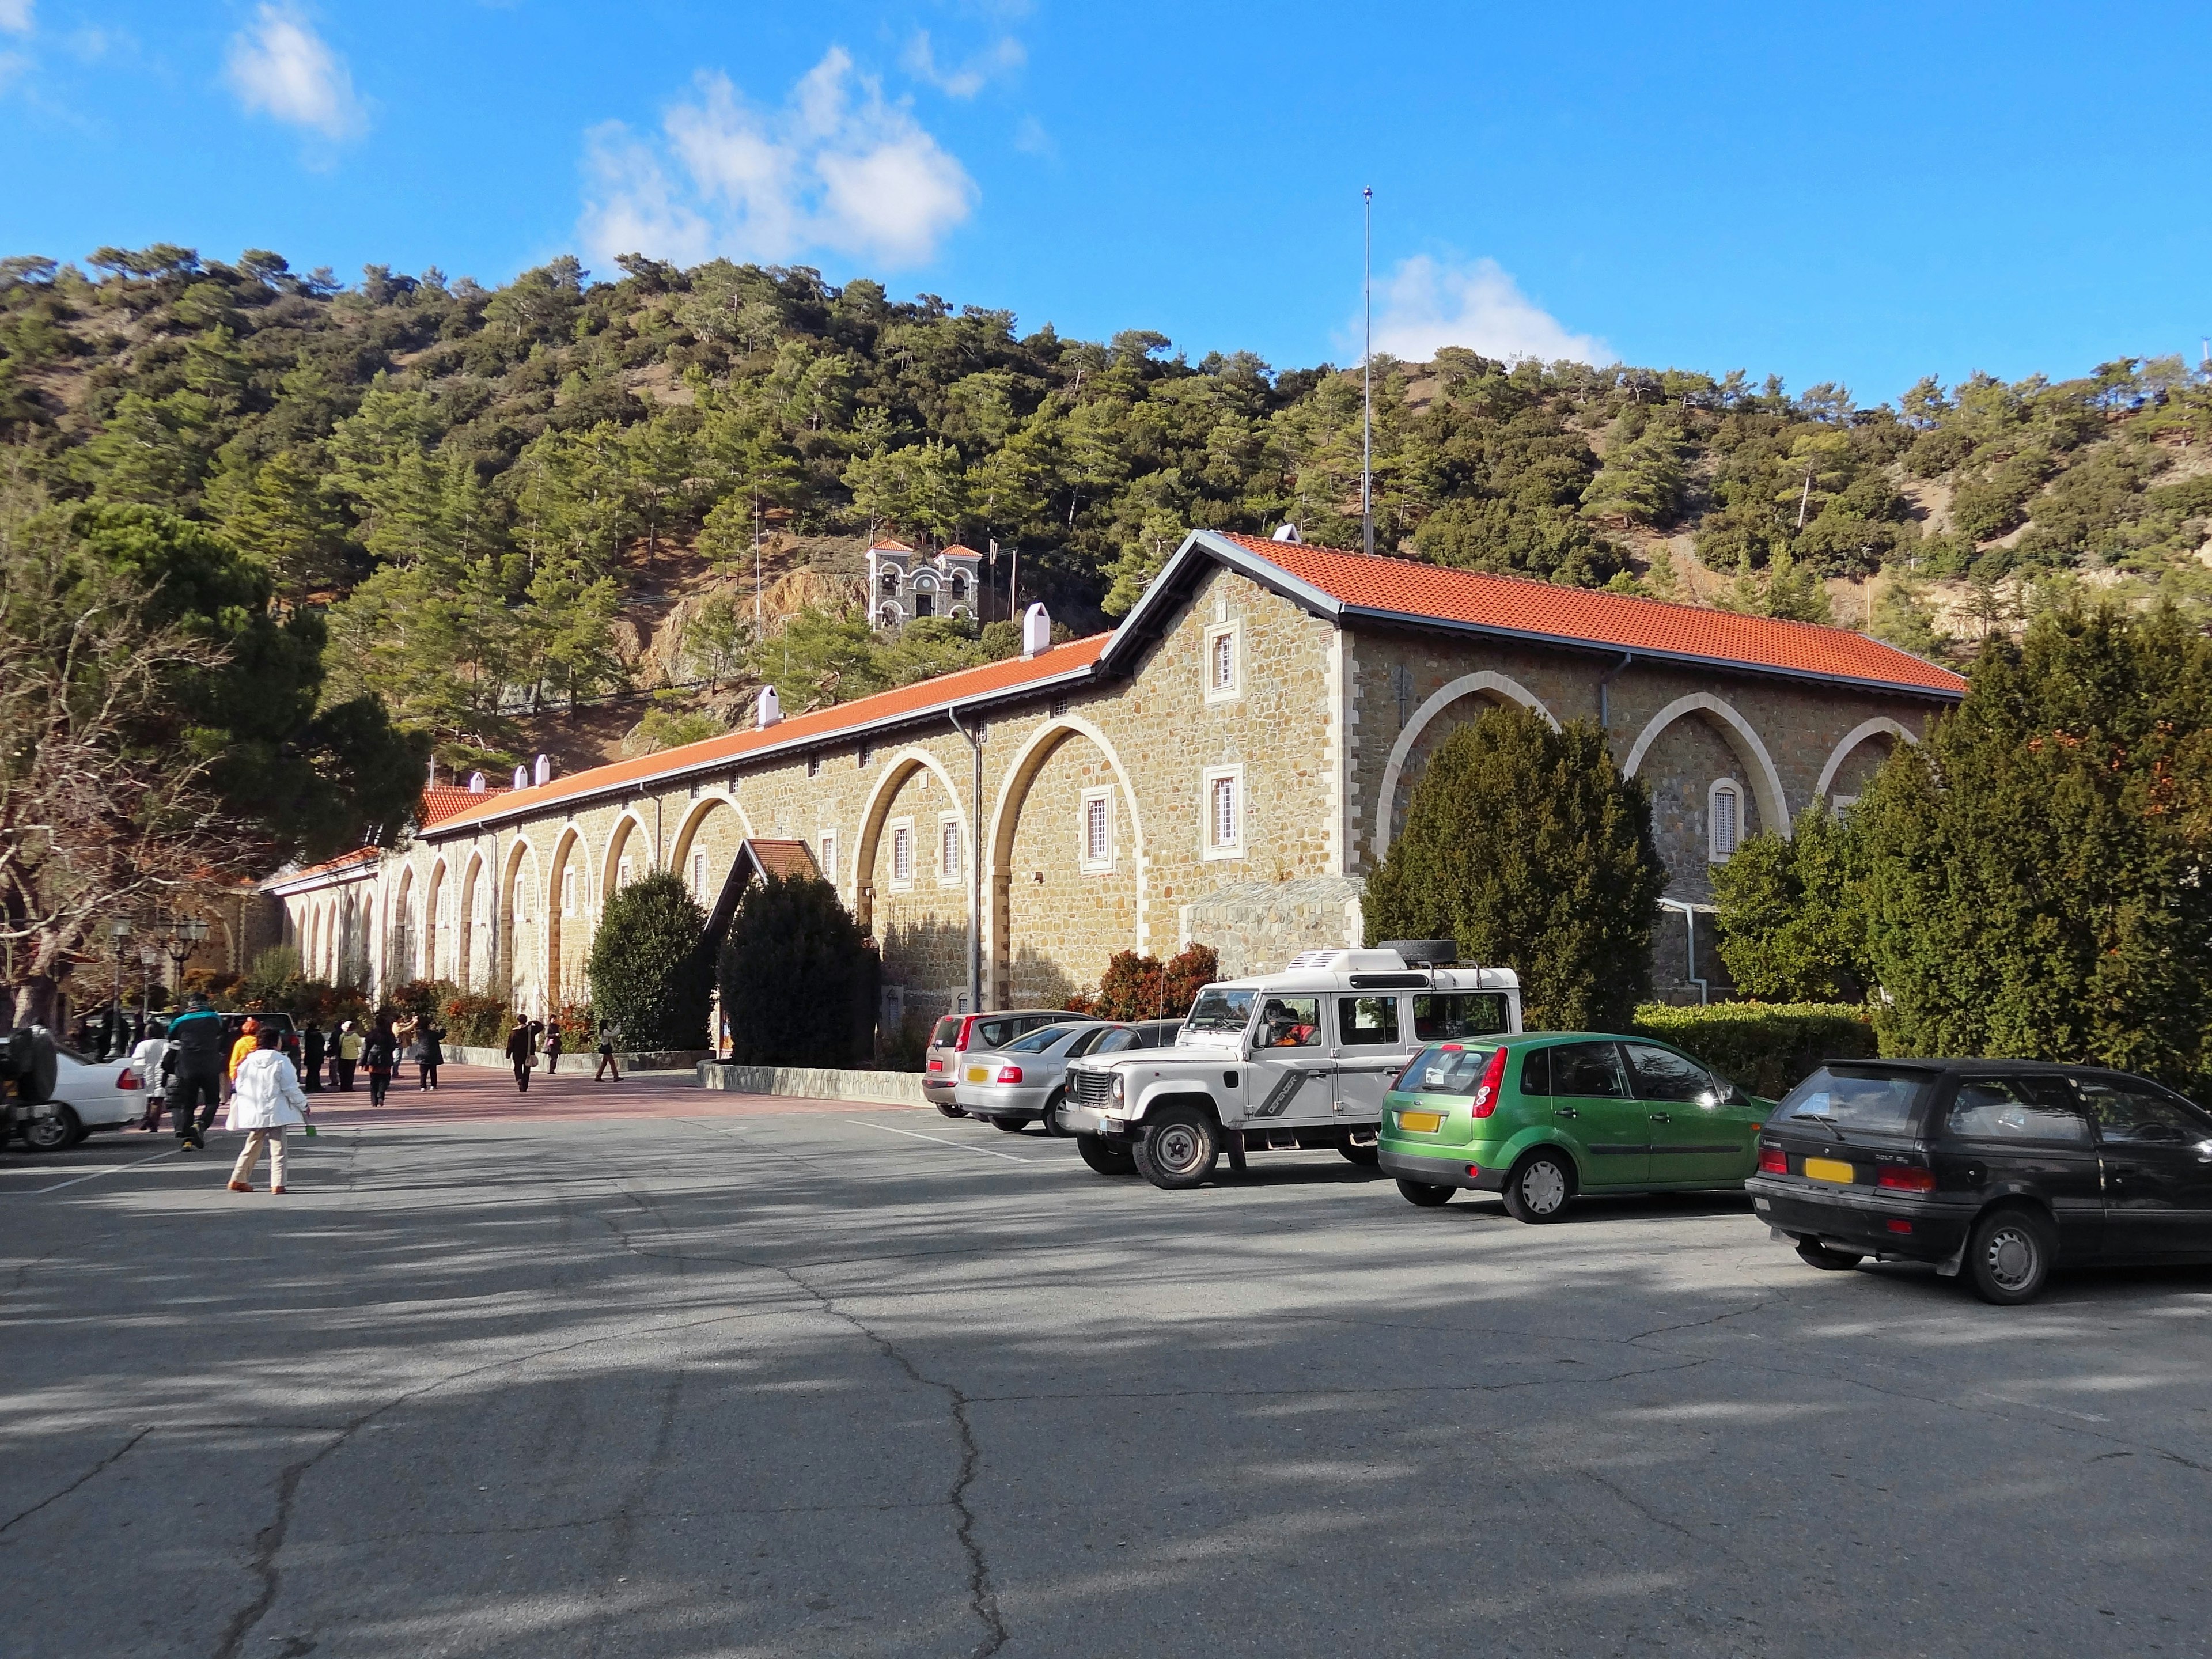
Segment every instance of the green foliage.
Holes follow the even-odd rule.
[[[445,1000],[438,1011],[448,1045],[498,1048],[503,1045],[512,1024],[508,1006],[504,1000],[483,994],[457,993]]]
[[[2036,618],[2020,646],[2000,635],[1985,641],[1964,705],[1936,725],[1927,743],[1894,755],[1851,811],[1852,829],[1862,842],[1869,961],[1891,1005],[1877,1014],[1887,1049],[1911,1054],[1987,1054],[2112,1064],[2191,1086],[2212,1074],[2212,987],[2203,969],[2212,956],[2212,887],[2203,880],[2212,789],[2212,647],[2170,608],[2134,617],[2112,609],[2056,606]]]
[[[1869,982],[1863,915],[1856,876],[1856,846],[1848,820],[1833,817],[1817,801],[1800,815],[1791,838],[1768,832],[1746,840],[1727,863],[1713,866],[1711,878],[1717,903],[1717,950],[1739,993],[1761,1001],[1832,1003],[1864,1001]]]
[[[1114,953],[1102,975],[1097,995],[1070,998],[1068,1010],[1108,1019],[1129,1022],[1184,1018],[1204,987],[1219,977],[1218,953],[1211,946],[1194,943],[1167,962],[1128,950]]]
[[[1647,1003],[1636,1009],[1631,1030],[1680,1047],[1753,1096],[1776,1100],[1828,1059],[1866,1059],[1878,1053],[1875,1029],[1863,1006],[1810,1001],[1776,1004],[1741,1001],[1689,1007]]]
[[[1893,580],[1885,585],[1875,602],[1870,633],[1893,646],[1927,658],[1939,653],[1947,637],[1938,630],[1934,613],[1921,597],[1917,586],[1905,580]]]
[[[830,884],[807,878],[755,883],[741,899],[721,951],[719,977],[724,1017],[730,1032],[732,1060],[740,1064],[836,1066],[860,1064],[869,1054],[877,1009],[881,965]]]
[[[1532,1029],[1620,1029],[1650,985],[1650,950],[1667,873],[1653,844],[1649,799],[1640,781],[1621,778],[1601,731],[1580,720],[1557,732],[1537,714],[1518,707],[1495,708],[1451,733],[1435,751],[1412,793],[1404,830],[1370,880],[1365,907],[1367,939],[1453,937],[1464,960],[1516,969],[1522,978],[1525,1019]]]
[[[614,1024],[629,1051],[696,1049],[705,1047],[712,980],[704,947],[707,916],[679,878],[665,871],[653,872],[619,890],[608,900],[593,941],[587,968],[594,1010]]]
[[[450,981],[441,979],[419,980],[408,981],[386,991],[386,1002],[398,1016],[420,1019],[440,1014],[446,1006],[462,995],[459,987]]]

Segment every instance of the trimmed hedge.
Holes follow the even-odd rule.
[[[1864,1007],[1852,1005],[1730,1002],[1697,1006],[1646,1004],[1638,1007],[1632,1030],[1681,1048],[1755,1096],[1777,1099],[1828,1058],[1870,1058],[1879,1053],[1875,1030]]]

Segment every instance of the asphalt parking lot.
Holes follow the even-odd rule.
[[[1810,1272],[1731,1198],[1615,1200],[1529,1229],[1485,1199],[1423,1212],[1332,1154],[1256,1157],[1243,1180],[1177,1195],[1091,1175],[1066,1143],[894,1109],[753,1100],[653,1085],[586,1096],[582,1079],[510,1104],[478,1073],[442,1102],[328,1112],[282,1198],[222,1189],[233,1139],[179,1155],[150,1135],[104,1136],[57,1158],[0,1158],[0,1566],[11,1656],[1379,1655],[2201,1653],[2212,1644],[2212,1271],[2068,1276],[2037,1306],[1995,1310],[1917,1268]]]

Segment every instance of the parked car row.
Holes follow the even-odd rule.
[[[1998,1304],[2032,1300],[2058,1264],[2212,1261],[2212,1115],[2154,1081],[2102,1068],[1988,1060],[1836,1060],[1819,1068],[1778,1103],[1753,1097],[1679,1048],[1644,1037],[1599,1032],[1523,1033],[1517,982],[1509,972],[1455,967],[1449,942],[1407,941],[1379,950],[1308,952],[1279,975],[1206,987],[1185,1021],[1123,1024],[1038,1009],[947,1018],[934,1031],[926,1090],[946,1113],[1076,1137],[1084,1162],[1103,1175],[1139,1173],[1160,1188],[1193,1188],[1255,1152],[1334,1147],[1356,1163],[1381,1164],[1411,1204],[1439,1207],[1464,1189],[1498,1194],[1509,1215],[1532,1224],[1557,1221],[1579,1195],[1748,1189],[1755,1213],[1815,1269],[1848,1270],[1867,1259],[1929,1262]]]

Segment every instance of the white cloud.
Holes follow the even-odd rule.
[[[936,60],[933,46],[927,30],[916,30],[902,58],[902,65],[910,74],[957,99],[972,98],[996,75],[1015,71],[1026,64],[1026,53],[1020,43],[1010,36],[1003,38],[957,68],[940,67]]]
[[[366,111],[355,92],[348,66],[298,12],[285,5],[263,4],[254,26],[232,38],[227,67],[228,81],[245,107],[338,140],[352,135],[366,125]]]
[[[0,31],[28,34],[33,29],[35,0],[0,0]]]
[[[844,50],[835,47],[795,85],[779,112],[756,111],[721,73],[701,72],[695,99],[670,107],[659,141],[638,137],[619,122],[607,122],[586,133],[586,198],[580,231],[589,256],[603,265],[618,253],[637,252],[686,263],[716,256],[780,262],[818,247],[896,265],[926,263],[944,235],[967,218],[977,192],[972,179],[902,105],[886,102],[875,78],[857,73]]]
[[[1599,364],[1613,361],[1611,349],[1597,337],[1574,333],[1522,293],[1512,276],[1487,257],[1457,267],[1421,254],[1405,260],[1377,286],[1374,348],[1407,362],[1427,362],[1444,345],[1463,346],[1502,361],[1530,356],[1546,362],[1563,359]],[[1356,321],[1352,339],[1359,338]]]

